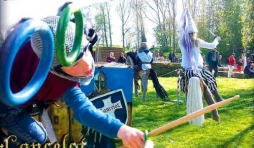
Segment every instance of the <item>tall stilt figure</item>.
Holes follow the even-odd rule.
[[[197,38],[197,33],[198,31],[194,21],[193,20],[191,15],[188,10],[189,9],[184,9],[183,13],[181,17],[179,35],[179,46],[181,50],[182,56],[182,61],[181,66],[182,66],[184,70],[183,75],[181,79],[182,86],[181,90],[185,93],[186,93],[186,89],[188,84],[189,84],[189,79],[192,77],[199,77],[201,81],[204,85],[203,90],[203,94],[204,98],[208,105],[214,104],[215,102],[212,96],[212,93],[217,101],[222,101],[223,99],[220,95],[217,89],[217,86],[215,78],[208,70],[204,68],[203,61],[200,50],[200,47],[208,49],[214,49],[218,45],[221,38],[217,36],[214,37],[214,41],[210,43],[204,41],[204,40]],[[212,118],[216,121],[219,121],[219,115],[217,110],[213,110],[212,112],[213,116]]]

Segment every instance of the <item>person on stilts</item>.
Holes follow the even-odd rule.
[[[181,50],[182,56],[182,61],[181,66],[182,66],[184,70],[183,75],[181,79],[181,89],[186,95],[188,90],[186,89],[188,85],[189,79],[192,77],[198,77],[202,83],[203,85],[203,95],[208,105],[214,104],[216,99],[217,102],[222,101],[223,101],[223,99],[220,95],[217,89],[217,84],[215,78],[211,72],[203,67],[203,59],[201,55],[200,48],[200,47],[208,49],[215,49],[221,39],[219,36],[215,36],[213,42],[211,43],[205,42],[204,40],[197,38],[197,35],[198,31],[196,26],[188,9],[184,9],[183,13],[181,17],[180,27],[179,34],[179,46]],[[218,121],[219,121],[219,115],[217,109],[212,111],[213,117],[212,115],[213,120]],[[214,96],[215,100],[213,99],[212,95]]]

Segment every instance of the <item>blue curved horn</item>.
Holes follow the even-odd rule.
[[[30,100],[37,92],[40,88],[44,82],[47,76],[51,66],[54,52],[54,44],[53,35],[48,25],[42,21],[30,19],[18,25],[9,35],[4,42],[0,51],[0,101],[5,104],[11,106],[15,106],[20,105]],[[15,58],[21,46],[28,40],[33,33],[38,32],[41,37],[42,41],[42,53],[40,61],[36,70],[33,76],[27,85],[20,91],[16,93],[13,93],[10,87],[10,79],[12,66]]]

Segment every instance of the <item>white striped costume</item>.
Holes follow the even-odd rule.
[[[189,79],[194,76],[198,77],[202,76],[201,77],[209,88],[211,92],[212,92],[217,89],[217,86],[215,78],[211,72],[207,69],[204,69],[203,60],[203,59],[200,52],[200,48],[213,49],[217,46],[219,42],[218,41],[216,37],[212,43],[205,42],[204,40],[198,39],[198,47],[192,47],[192,50],[189,52],[192,52],[194,61],[195,61],[194,66],[191,63],[192,62],[186,59],[188,59],[187,57],[189,56],[186,50],[182,44],[180,40],[179,42],[179,46],[181,50],[182,56],[182,60],[181,65],[184,69],[184,71],[183,75],[181,79],[181,89],[185,94],[185,89],[188,84]],[[194,67],[198,68],[196,74],[195,71],[194,73],[195,69]]]
[[[189,80],[190,78],[196,76],[194,77],[199,77],[200,79],[200,77],[201,76],[203,80],[206,84],[210,90],[212,92],[217,89],[217,84],[215,78],[211,72],[207,69],[203,69],[205,68],[201,69],[200,70],[200,76],[199,75],[198,73],[194,73],[194,71],[192,70],[184,70],[183,74],[180,81],[181,87],[181,92],[182,90],[185,94],[185,89],[188,85]]]

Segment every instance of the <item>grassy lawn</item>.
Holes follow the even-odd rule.
[[[220,118],[221,116],[220,122],[216,122],[211,119],[211,113],[205,114],[205,121],[202,127],[195,125],[191,125],[187,122],[154,137],[149,138],[155,143],[155,148],[254,148],[254,79],[219,78],[217,78],[218,89],[224,99],[230,98],[236,95],[240,95],[240,99],[239,99],[219,108]],[[133,97],[133,119],[132,126],[144,130],[152,131],[153,130],[168,123],[178,119],[186,115],[186,108],[185,103],[179,103],[175,102],[170,104],[163,104],[159,98],[156,98],[155,91],[150,80],[149,85],[146,102],[140,102],[141,92],[139,97]],[[177,100],[177,77],[174,78],[159,78],[160,83],[162,84],[168,93],[171,100]],[[185,100],[184,96],[181,92],[181,99]],[[204,103],[205,107],[208,104]]]

